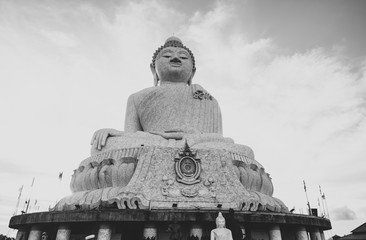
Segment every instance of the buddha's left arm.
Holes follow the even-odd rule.
[[[222,135],[223,133],[222,123],[222,119],[221,110],[219,106],[218,107],[218,119],[219,117],[218,122],[218,133]]]

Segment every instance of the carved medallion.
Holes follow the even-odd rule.
[[[197,189],[195,188],[184,188],[182,189],[181,190],[181,194],[184,196],[189,197],[193,198],[191,197],[196,197],[198,194],[199,193]]]
[[[178,182],[190,185],[192,184],[199,183],[200,181],[201,166],[200,159],[196,159],[196,154],[191,151],[187,143],[186,142],[184,150],[180,152],[179,153],[179,157],[175,158],[175,169],[177,176],[177,182]]]
[[[211,100],[213,99],[211,95],[207,92],[200,90],[198,90],[193,93],[193,97],[194,99],[205,100]]]

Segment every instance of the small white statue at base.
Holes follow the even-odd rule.
[[[216,228],[211,231],[211,235],[210,240],[233,240],[231,230],[227,229],[225,226],[225,219],[222,215],[220,211],[216,220]]]

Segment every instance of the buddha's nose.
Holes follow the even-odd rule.
[[[169,61],[176,63],[181,63],[181,60],[177,57],[175,57]]]

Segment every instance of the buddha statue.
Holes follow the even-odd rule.
[[[208,93],[204,88],[197,84],[192,84],[192,79],[196,71],[194,55],[188,48],[184,46],[179,38],[175,37],[171,37],[166,40],[165,44],[156,51],[150,66],[154,79],[154,86],[140,91],[132,95],[128,98],[125,122],[124,132],[114,129],[103,129],[96,131],[92,138],[91,143],[95,149],[101,150],[106,144],[108,137],[122,136],[126,133],[134,133],[140,131],[164,137],[166,139],[182,139],[184,134],[194,134],[213,133],[222,135],[222,127],[221,112],[217,100]]]
[[[202,86],[192,83],[196,70],[194,54],[176,37],[169,37],[164,44],[155,51],[150,66],[154,81],[154,85],[129,96],[127,103],[124,131],[109,128],[97,130],[91,140],[91,155],[80,163],[71,180],[72,195],[64,198],[55,206],[55,210],[74,209],[76,205],[86,209],[116,203],[120,209],[153,208],[171,208],[171,202],[180,202],[183,209],[215,207],[220,201],[224,209],[247,210],[254,211],[258,210],[287,211],[286,206],[278,199],[272,197],[273,189],[271,179],[262,166],[255,158],[252,149],[247,146],[235,143],[232,139],[223,136],[221,111],[217,100]]]
[[[232,234],[230,230],[225,227],[225,218],[223,217],[221,212],[219,212],[218,216],[216,219],[216,228],[212,230],[211,231],[211,235],[210,240],[233,240]]]

